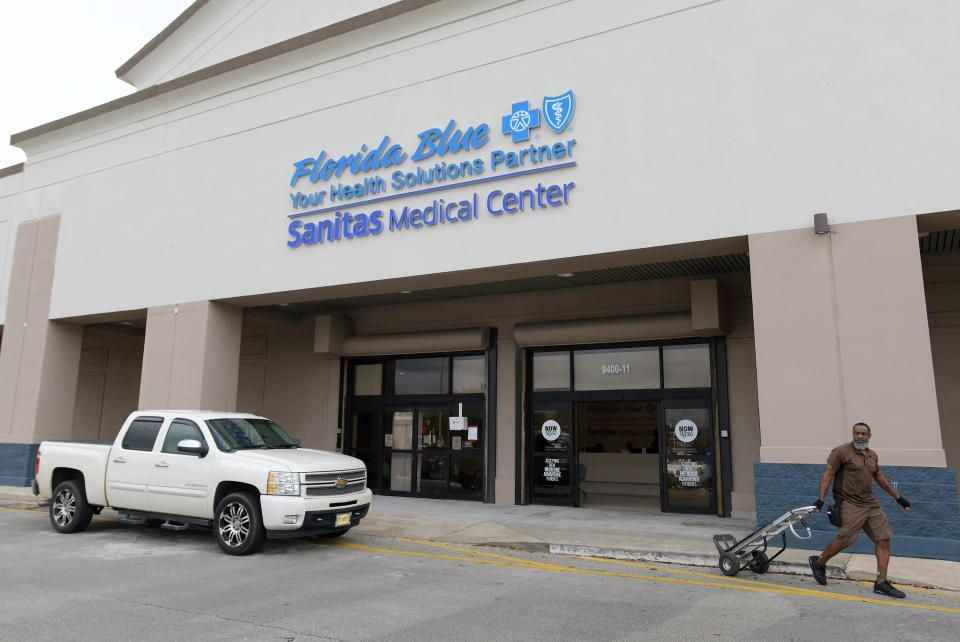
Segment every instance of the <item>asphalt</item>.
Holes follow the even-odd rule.
[[[370,514],[352,533],[378,537],[408,538],[475,546],[493,546],[512,550],[570,556],[604,558],[643,562],[657,562],[714,568],[719,559],[711,537],[718,533],[730,533],[740,538],[753,530],[754,522],[751,518],[721,518],[606,508],[583,508],[481,504],[476,502],[376,496]],[[887,573],[892,581],[903,585],[960,591],[960,562],[893,556]],[[875,579],[876,565],[874,556],[841,553],[828,566],[828,577],[860,580]],[[809,575],[807,559],[811,551],[788,548],[771,566],[770,573]],[[0,499],[32,506],[36,500],[27,489],[0,487]]]
[[[5,502],[0,508],[0,569],[0,639],[83,640],[87,639],[190,640],[254,639],[393,640],[649,640],[701,640],[836,639],[927,640],[954,639],[960,616],[960,592],[910,588],[904,601],[875,596],[869,584],[836,579],[823,589],[806,576],[780,575],[725,577],[716,569],[590,557],[566,557],[539,552],[362,533],[360,528],[335,541],[314,538],[268,541],[259,554],[241,558],[222,555],[208,530],[168,531],[154,527],[123,525],[108,511],[81,534],[61,535],[51,529],[45,511],[25,503]]]

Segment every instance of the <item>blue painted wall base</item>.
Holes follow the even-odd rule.
[[[8,486],[29,487],[34,477],[35,459],[39,444],[0,444],[0,486]]]
[[[910,513],[904,512],[889,495],[875,485],[874,491],[887,515],[894,533],[891,545],[891,555],[960,561],[960,512],[955,471],[952,467],[942,468],[902,466],[884,466],[880,463],[884,474],[912,504]],[[805,464],[754,463],[757,517],[758,526],[772,521],[791,508],[809,505],[816,500],[824,465]],[[788,533],[788,547],[804,549],[820,549],[836,535],[836,528],[831,525],[824,512],[812,516],[809,522],[815,533],[811,540],[799,540]],[[845,550],[849,552],[873,554],[875,544],[862,532],[854,545]],[[833,500],[828,492],[827,504]]]

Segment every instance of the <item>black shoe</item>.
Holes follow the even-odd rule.
[[[889,581],[886,580],[882,582],[875,582],[873,592],[879,594],[899,599],[903,599],[905,597],[905,593],[894,587]]]
[[[816,581],[821,585],[827,585],[826,572],[826,567],[818,564],[818,556],[810,556],[808,560],[812,571],[812,574]]]

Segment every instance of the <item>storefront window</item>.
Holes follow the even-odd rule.
[[[566,391],[570,389],[570,354],[567,350],[562,352],[543,352],[535,353],[533,359],[533,377],[534,391]]]
[[[382,364],[378,363],[376,364],[359,364],[355,366],[354,375],[354,394],[357,396],[373,396],[382,394]]]
[[[708,344],[692,344],[686,345],[663,346],[664,388],[706,388],[711,386],[710,350]]]
[[[486,389],[485,372],[485,358],[482,354],[474,356],[453,357],[453,372],[452,381],[454,394],[484,393]]]
[[[400,395],[425,394],[449,394],[449,383],[450,357],[430,357],[428,358],[406,359],[398,359],[395,363],[395,394]]]
[[[574,383],[576,391],[593,390],[645,389],[660,388],[659,347],[638,347],[632,348],[590,350],[582,350],[574,352]]]

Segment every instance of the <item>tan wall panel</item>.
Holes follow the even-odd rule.
[[[72,429],[74,439],[113,440],[129,414],[137,409],[138,404],[144,340],[141,336],[88,329],[83,335],[81,358]]]
[[[727,339],[727,354],[728,364],[731,454],[733,477],[731,491],[732,511],[749,512],[755,509],[753,463],[759,460],[760,436],[759,405],[757,391],[756,360],[753,336],[732,336]]]
[[[157,409],[176,408],[233,411],[236,407],[241,337],[242,309],[215,302],[202,301],[148,309],[139,405],[141,409]]]
[[[948,252],[923,256],[927,306],[930,325],[932,353],[940,418],[942,441],[948,465],[960,471],[960,252]]]
[[[497,504],[515,504],[515,495],[516,459],[515,455],[517,422],[516,417],[517,387],[516,366],[516,353],[517,349],[512,336],[513,329],[511,325],[503,324],[498,327],[496,372],[497,382],[496,443],[495,500]]]
[[[0,439],[13,442],[29,442],[70,436],[80,357],[82,326],[49,320],[50,305],[61,217],[57,215],[22,223],[18,227],[6,316],[7,326],[5,340],[0,348]]]
[[[260,396],[260,413],[276,421],[294,436],[302,440],[303,446],[331,450],[335,449],[339,408],[340,359],[324,357],[313,353],[314,329],[313,317],[308,317],[295,325],[265,326],[251,320],[245,321],[243,345],[263,344],[264,349],[258,349],[255,356],[244,357],[239,384],[239,411],[252,411]]]
[[[833,226],[833,234],[818,236],[809,229],[750,236],[750,247],[762,444],[760,454],[762,462],[821,463],[834,445],[850,439],[851,423],[864,420],[874,427],[873,445],[886,465],[944,466],[915,220],[912,216],[898,219]]]

